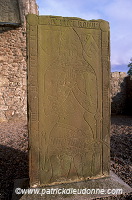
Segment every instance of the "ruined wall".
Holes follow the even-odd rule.
[[[36,3],[36,0],[19,0],[20,13],[22,22],[27,22],[25,21],[25,17],[28,13],[37,14],[38,14],[38,7]]]
[[[126,106],[127,114],[132,115],[132,76],[128,76],[126,79],[127,88],[126,89],[126,95],[127,101]]]
[[[19,4],[21,19],[21,25],[20,27],[6,26],[0,26],[0,45],[1,49],[0,56],[0,111],[1,109],[0,116],[0,121],[6,121],[6,120],[22,118],[26,119],[27,103],[26,80],[26,73],[27,69],[26,64],[26,30],[25,15],[29,13],[39,14],[38,13],[38,11],[37,6],[35,0],[19,0]]]
[[[124,72],[114,72],[112,73],[111,74],[111,112],[117,114],[121,114],[126,112],[126,91],[127,85],[126,80],[127,74]]]

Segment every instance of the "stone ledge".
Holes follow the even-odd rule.
[[[119,196],[123,196],[128,194],[132,192],[132,188],[123,181],[115,174],[112,171],[111,174],[109,178],[105,178],[93,180],[89,180],[84,182],[78,182],[74,183],[62,184],[54,186],[49,186],[41,188],[41,189],[60,188],[69,189],[67,188],[82,189],[86,188],[89,189],[121,189],[123,190],[123,194],[121,195],[116,195],[118,196],[112,195],[90,195],[86,194],[82,195],[75,195],[71,194],[59,195],[42,195],[44,196],[38,195],[22,195],[24,196],[16,195],[15,192],[15,188],[28,188],[28,183],[29,179],[17,179],[14,184],[14,189],[12,197],[12,200],[19,200],[17,199],[24,200],[45,200],[45,199],[49,200],[53,199],[58,200],[88,200],[97,199],[103,198],[111,200],[116,198]]]

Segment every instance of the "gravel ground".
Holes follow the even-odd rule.
[[[9,123],[4,122],[0,124],[1,135],[0,148],[0,190],[1,188],[0,195],[0,200],[10,200],[13,188],[14,183],[14,179],[16,179],[28,177],[28,138],[26,121],[17,121],[15,122],[7,122]]]
[[[1,135],[0,146],[0,200],[10,200],[13,188],[13,183],[14,179],[28,178],[28,142],[27,125],[26,121],[17,121],[13,122],[7,122],[9,123],[4,122],[0,124]],[[124,116],[112,116],[111,131],[111,170],[115,172],[119,177],[132,187],[132,183],[131,179],[132,175],[132,162],[131,158],[132,152],[132,117]],[[119,198],[119,199],[124,200],[130,200],[132,196],[128,196]]]
[[[132,117],[122,116],[113,116],[111,122],[111,170],[115,172],[122,180],[132,187]]]

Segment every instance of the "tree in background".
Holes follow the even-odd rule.
[[[132,59],[131,57],[129,64],[128,65],[129,69],[127,73],[128,75],[132,75]]]

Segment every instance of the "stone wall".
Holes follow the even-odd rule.
[[[111,113],[114,114],[123,114],[132,115],[132,76],[128,76],[125,72],[114,72],[112,73],[111,74]]]
[[[111,74],[111,113],[120,114],[125,113],[126,109],[126,86],[127,88],[126,80],[127,74],[124,72],[114,72],[112,73]]]
[[[6,121],[6,120],[22,118],[26,119],[27,103],[26,79],[27,73],[26,74],[27,69],[26,64],[26,30],[25,15],[29,13],[39,14],[38,13],[38,11],[37,6],[35,0],[19,0],[19,5],[21,16],[21,25],[20,27],[16,27],[0,26],[0,45],[1,49],[0,58],[0,72],[1,70],[0,77],[0,111],[1,109],[0,116],[0,121]]]
[[[128,76],[126,79],[127,88],[126,89],[126,95],[127,101],[126,106],[127,114],[132,115],[132,76]]]
[[[37,14],[38,14],[38,7],[36,3],[36,0],[19,0],[20,13],[22,22],[25,23],[26,22],[25,17],[28,13]]]

